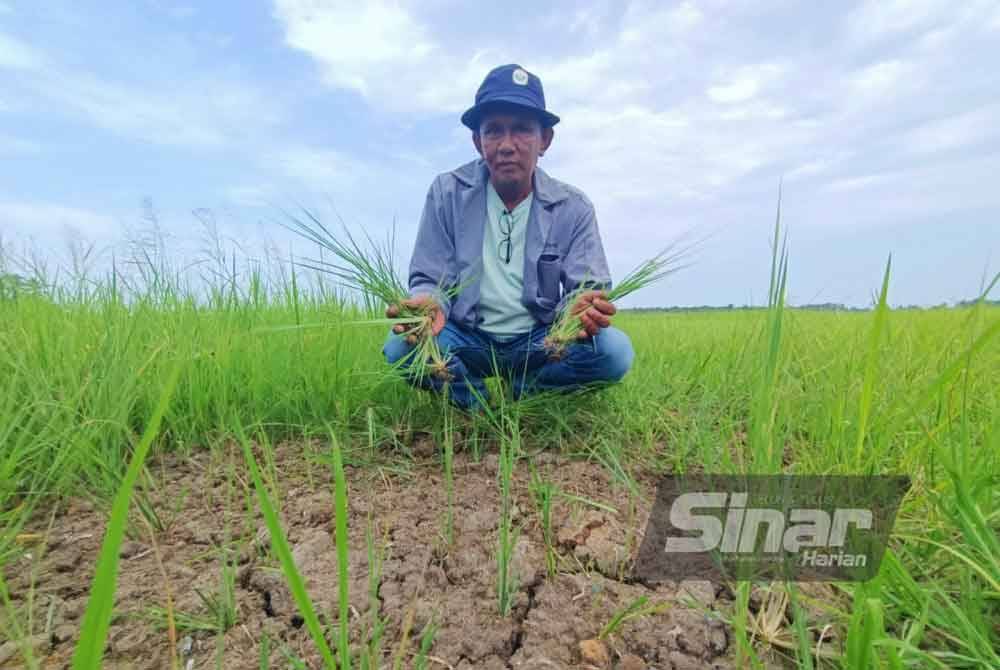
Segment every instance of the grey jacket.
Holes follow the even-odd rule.
[[[478,327],[481,321],[478,311],[486,206],[487,165],[480,159],[437,177],[430,187],[421,219],[409,270],[409,288],[412,296],[430,294],[436,299],[448,318],[468,328]],[[551,177],[537,166],[533,178],[533,200],[529,216],[524,261],[522,302],[541,324],[550,324],[567,296],[584,282],[597,288],[611,288],[611,279],[592,204],[581,191]],[[441,290],[462,286],[461,292],[450,301]]]

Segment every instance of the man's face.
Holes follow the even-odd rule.
[[[529,186],[538,158],[549,146],[553,137],[553,129],[543,127],[534,115],[513,108],[487,112],[481,119],[479,133],[473,135],[474,144],[488,166],[494,186],[499,190]]]

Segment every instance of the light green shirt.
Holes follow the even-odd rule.
[[[506,264],[501,256],[501,243],[506,237],[501,231],[501,217],[506,211],[505,205],[491,183],[487,181],[487,220],[484,235],[483,258],[483,273],[481,281],[479,311],[484,320],[479,327],[502,340],[530,331],[536,324],[535,319],[521,301],[523,290],[523,276],[526,230],[533,198],[533,193],[516,206],[511,214],[513,220],[510,261]]]

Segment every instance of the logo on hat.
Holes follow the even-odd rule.
[[[512,78],[513,82],[519,85],[527,85],[529,80],[528,74],[525,70],[521,69],[515,69],[512,74]]]

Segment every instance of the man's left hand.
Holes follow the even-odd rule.
[[[610,317],[617,313],[616,307],[608,300],[606,291],[595,291],[582,292],[572,309],[572,313],[578,316],[584,328],[578,333],[578,339],[583,339],[594,336],[603,328],[609,327],[611,323]]]

